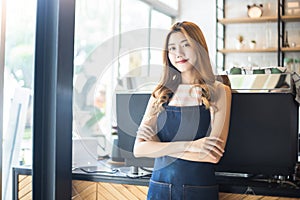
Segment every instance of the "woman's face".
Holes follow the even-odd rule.
[[[197,60],[197,57],[195,52],[191,45],[186,38],[183,33],[179,32],[176,32],[171,34],[169,39],[168,46],[168,55],[169,59],[173,66],[177,68],[181,73],[191,72],[195,65]]]

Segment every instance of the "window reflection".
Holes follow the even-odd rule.
[[[149,25],[149,15],[150,9],[148,5],[140,1],[132,0],[122,0],[121,3],[121,13],[120,18],[121,28],[119,38],[120,36],[120,46],[118,58],[119,61],[118,72],[119,79],[123,77],[130,76],[138,76],[147,75],[147,71],[143,71],[141,67],[148,65],[148,43],[149,33],[148,29]]]
[[[3,115],[3,152],[2,191],[3,199],[12,199],[12,167],[19,166],[31,166],[32,162],[32,113],[33,85],[34,54],[35,42],[36,0],[21,1],[19,0],[10,0],[6,2],[6,29],[4,30],[6,35],[5,42],[5,53],[4,84]]]
[[[152,10],[152,15],[151,13],[152,18],[151,23],[151,29],[153,30],[150,38],[150,42],[151,46],[156,46],[152,44],[154,43],[158,43],[160,44],[162,48],[150,48],[150,55],[151,55],[150,59],[150,63],[149,76],[153,77],[155,79],[153,80],[158,80],[162,72],[162,64],[163,62],[162,57],[162,53],[164,42],[164,37],[159,36],[159,34],[162,35],[166,34],[169,27],[171,26],[172,22],[172,18],[162,13],[155,10]]]
[[[171,17],[155,11],[151,6],[138,0],[115,0],[111,1],[99,0],[76,0],[74,64],[73,134],[76,139],[84,139],[83,145],[95,144],[93,140],[97,142],[97,149],[96,156],[102,156],[110,153],[109,144],[105,142],[114,134],[115,121],[113,115],[113,97],[115,89],[120,77],[141,77],[140,82],[142,83],[145,77],[151,76],[152,69],[161,63],[161,49],[152,49],[148,47],[151,42],[150,28],[168,28],[171,24]],[[4,105],[3,124],[4,128],[3,135],[3,182],[2,187],[5,195],[4,199],[11,199],[10,195],[12,194],[10,180],[11,176],[10,172],[12,165],[32,166],[32,118],[33,80],[36,14],[36,0],[21,1],[17,0],[8,0],[7,5],[5,58]],[[123,34],[138,30],[143,30],[140,48],[131,49],[127,44],[136,42],[135,38],[124,43]],[[159,75],[159,71],[154,70],[153,74]]]
[[[178,0],[157,0],[167,5],[176,10],[178,10],[179,2]]]
[[[171,26],[172,22],[172,18],[162,13],[155,10],[153,10],[152,13],[151,27],[154,28],[167,29]]]
[[[86,149],[86,151],[81,151],[81,157],[92,154],[88,147],[93,146],[92,143],[97,142],[97,151],[92,160],[86,161],[78,160],[74,154],[73,161],[74,167],[79,167],[78,164],[87,166],[92,164],[97,158],[101,158],[111,154],[111,150],[115,134],[116,119],[114,114],[115,106],[115,90],[120,86],[127,88],[129,82],[125,81],[132,77],[138,77],[144,80],[153,73],[158,78],[160,74],[161,57],[162,42],[159,43],[159,48],[151,49],[151,31],[155,28],[167,29],[171,24],[171,18],[152,9],[149,5],[138,0],[106,1],[95,3],[96,0],[91,1],[79,0],[76,3],[75,47],[74,69],[75,69],[74,79],[73,120],[73,152],[79,152],[75,148]],[[99,12],[103,9],[103,13]]]
[[[142,28],[146,28],[149,27],[149,10],[150,10],[149,6],[141,1],[137,0],[122,0],[121,3],[121,14],[119,17],[121,25],[121,29],[120,31],[121,33]]]
[[[109,74],[103,76],[108,64],[113,57],[114,31],[115,22],[114,10],[117,6],[116,1],[94,0],[87,1],[83,0],[76,0],[75,33],[75,50],[74,62],[73,115],[73,166],[76,167],[94,164],[97,160],[99,155],[105,155],[106,142],[105,135],[110,130],[107,130],[109,118],[109,113],[107,109],[108,104],[107,99],[107,91],[109,90],[111,83]],[[105,77],[105,80],[99,81],[101,77]],[[91,147],[96,147],[92,152]],[[89,159],[81,159],[83,158],[91,158]]]

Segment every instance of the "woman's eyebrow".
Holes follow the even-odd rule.
[[[180,42],[181,43],[187,42],[187,39],[185,39]],[[175,44],[175,43],[169,43],[168,46],[176,45]]]
[[[185,39],[180,42],[181,43],[187,42],[187,39]]]

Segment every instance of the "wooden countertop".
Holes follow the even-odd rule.
[[[259,182],[242,178],[236,178],[218,177],[217,175],[217,181],[219,185],[220,196],[220,200],[239,200],[243,199],[256,200],[300,200],[300,188],[293,187],[289,184],[267,183],[259,181]],[[129,177],[127,173],[129,169],[126,167],[117,173],[87,173],[79,169],[73,171],[73,182],[79,181],[84,182],[96,183],[97,185],[106,184],[110,185],[110,187],[117,185],[121,185],[126,188],[131,187],[137,186],[139,188],[144,188],[144,190],[148,190],[149,176],[145,175],[144,177]],[[18,182],[16,178],[20,175],[31,175],[31,168],[13,168],[14,179],[14,183]]]
[[[219,193],[219,200],[299,200],[300,198],[296,198],[280,197],[267,196],[255,195],[241,194],[223,193]]]

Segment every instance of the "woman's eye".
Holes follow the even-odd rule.
[[[175,51],[175,47],[169,47],[169,50],[170,52]]]
[[[185,43],[184,45],[183,43],[183,47],[189,47],[191,45],[189,43]]]

